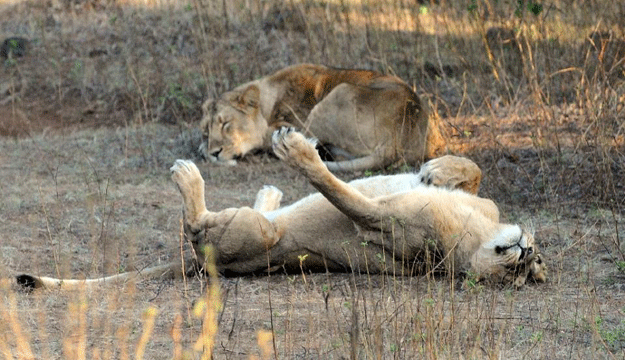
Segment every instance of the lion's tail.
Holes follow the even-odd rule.
[[[183,273],[183,266],[181,262],[174,262],[157,266],[138,271],[127,272],[99,278],[89,279],[60,279],[49,277],[42,277],[26,274],[21,274],[16,277],[17,284],[20,288],[28,291],[41,288],[48,289],[60,289],[64,290],[83,289],[89,289],[100,285],[119,284],[126,282],[133,279],[150,279],[159,278],[170,279],[178,276]],[[190,268],[191,262],[185,262],[185,269]]]
[[[333,161],[328,161],[324,162],[329,170],[333,172],[346,172],[365,171],[363,170],[382,168],[386,165],[386,159],[382,158],[376,154],[370,154],[370,155],[354,159],[335,162]]]

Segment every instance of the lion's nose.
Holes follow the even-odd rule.
[[[210,153],[210,155],[216,158],[218,158],[220,153],[222,152],[222,148],[218,148],[220,149],[215,150]]]

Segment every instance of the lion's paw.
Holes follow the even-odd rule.
[[[201,174],[199,170],[195,164],[191,160],[186,160],[178,159],[170,169],[172,173],[172,179],[179,187],[183,191],[192,186],[203,186],[203,182]]]
[[[546,282],[547,280],[549,271],[546,263],[543,259],[542,254],[537,254],[535,259],[532,262],[530,268],[530,274],[532,279],[538,282]]]
[[[316,147],[317,142],[316,139],[307,139],[300,133],[293,128],[289,128],[283,127],[273,133],[272,140],[272,148],[277,157],[291,166],[299,168],[307,168],[319,164],[323,164],[317,152]]]
[[[201,176],[199,170],[195,164],[190,160],[177,159],[170,169],[173,177],[180,178]]]
[[[461,189],[470,193],[476,194],[478,192],[481,179],[481,171],[475,163],[467,158],[449,155],[447,155],[429,161],[422,165],[418,175],[422,183],[452,189]]]
[[[279,208],[280,204],[283,194],[279,189],[273,186],[265,185],[257,194],[256,199],[254,205],[254,209],[261,212],[266,212],[275,210]]]

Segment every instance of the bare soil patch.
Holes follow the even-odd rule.
[[[167,171],[177,157],[197,160],[199,108],[203,99],[292,63],[314,62],[337,66],[370,68],[396,74],[414,85],[443,124],[449,138],[449,152],[473,158],[485,172],[481,195],[497,201],[505,219],[533,229],[551,269],[550,282],[517,290],[476,284],[462,290],[459,279],[331,274],[294,274],[218,279],[222,306],[217,310],[214,359],[247,359],[275,351],[279,359],[416,358],[622,358],[625,345],[625,251],[623,239],[625,196],[624,140],[625,98],[619,68],[601,70],[600,53],[587,46],[585,37],[600,24],[622,38],[622,10],[617,4],[598,2],[593,10],[555,1],[559,11],[517,15],[506,3],[468,9],[466,4],[335,3],[295,2],[295,8],[267,1],[247,7],[234,0],[225,8],[199,0],[188,6],[141,7],[129,1],[20,2],[2,7],[0,36],[27,36],[33,43],[24,57],[1,64],[0,83],[0,279],[22,272],[54,276],[91,277],[154,265],[175,258],[180,251],[180,199]],[[173,281],[144,281],[86,292],[14,292],[11,286],[0,289],[0,349],[7,358],[78,358],[80,352],[91,358],[137,358],[142,336],[156,315],[143,358],[199,358],[203,346],[194,347],[204,325],[193,313],[194,305],[208,293],[209,280],[200,277]],[[284,191],[286,204],[314,191],[306,180],[268,154],[245,158],[236,168],[200,164],[210,209],[250,205],[261,186],[271,183]],[[513,29],[519,49],[499,58],[488,58],[483,39],[491,25]],[[257,344],[258,330],[271,331],[275,342]],[[341,174],[345,180],[368,174]],[[386,169],[387,174],[412,169]],[[294,11],[304,16],[283,16]]]
[[[523,131],[504,130],[502,126],[493,132],[519,140],[518,148],[511,142],[504,147],[464,153],[480,162],[486,173],[482,194],[494,198],[504,210],[506,219],[532,226],[549,262],[551,274],[548,284],[528,286],[520,291],[480,286],[463,291],[458,280],[339,274],[300,274],[220,279],[222,300],[215,354],[221,358],[245,358],[260,353],[255,339],[257,330],[273,329],[280,358],[348,358],[355,331],[365,349],[403,358],[418,355],[430,341],[442,341],[455,347],[435,349],[443,357],[471,350],[477,358],[498,355],[514,358],[523,353],[558,358],[606,355],[620,351],[623,312],[625,304],[625,277],[617,266],[619,251],[615,246],[624,218],[599,201],[589,202],[582,198],[562,199],[572,188],[549,186],[561,183],[557,162],[523,145]],[[70,131],[63,135],[39,134],[27,139],[4,139],[1,144],[4,157],[1,169],[3,249],[1,263],[5,276],[24,271],[39,274],[90,277],[153,265],[174,258],[179,251],[180,200],[167,172],[174,159],[190,157],[199,138],[192,129],[154,124],[134,129],[128,128]],[[183,346],[190,350],[202,327],[189,311],[207,287],[201,278],[183,281],[148,281],[81,294],[49,291],[33,294],[4,294],[15,299],[14,312],[28,325],[26,331],[36,353],[50,352],[52,359],[64,354],[62,341],[68,341],[81,326],[68,321],[81,312],[73,307],[85,302],[87,347],[94,351],[133,352],[143,328],[144,311],[151,307],[157,308],[156,327],[149,343],[148,358],[169,358],[175,347],[169,334],[177,316],[183,316]],[[213,209],[252,204],[256,191],[267,183],[285,190],[285,204],[313,191],[307,181],[271,156],[263,155],[231,168],[202,164],[208,204]],[[462,147],[467,139],[452,137],[452,145]],[[457,119],[455,127],[469,127],[472,123]],[[535,179],[542,176],[549,191],[544,190]],[[589,174],[593,169],[576,169]]]

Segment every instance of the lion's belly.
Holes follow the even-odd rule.
[[[364,178],[355,180],[349,183],[366,196],[371,198],[390,195],[396,193],[408,191],[422,185],[417,174],[410,173],[405,174],[391,175],[382,175]],[[281,216],[296,213],[304,213],[303,209],[306,208],[316,211],[321,203],[330,203],[319,193],[313,193],[292,204],[264,214],[267,219],[272,221]]]

